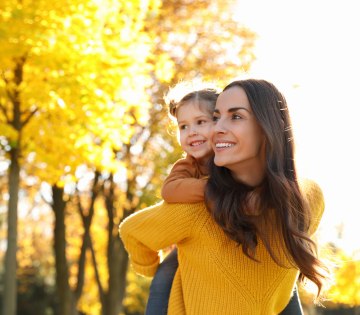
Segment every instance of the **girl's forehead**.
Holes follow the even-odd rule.
[[[185,103],[180,106],[177,111],[177,117],[178,121],[181,118],[186,116],[187,118],[196,117],[203,115],[211,116],[213,111],[209,109],[209,107],[201,103],[197,102],[190,102],[185,104]]]
[[[208,114],[213,112],[215,105],[215,104],[205,100],[190,100],[185,102],[179,106],[178,112],[179,114],[179,110],[183,107],[187,107],[183,109],[189,111],[190,111],[195,109],[200,111],[204,113],[204,114]]]

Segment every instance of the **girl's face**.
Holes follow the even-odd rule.
[[[232,173],[234,177],[243,181],[244,174],[254,174],[261,181],[264,173],[265,165],[265,136],[253,113],[245,91],[239,87],[232,87],[220,94],[217,100],[213,119],[215,123],[213,127],[212,140],[212,144],[215,155],[214,161],[215,165],[228,168]]]
[[[177,119],[179,131],[180,144],[183,150],[200,162],[206,162],[206,159],[212,155],[212,148],[210,140],[211,126],[212,128],[212,115],[201,105],[197,102],[189,101],[178,108],[177,113]]]

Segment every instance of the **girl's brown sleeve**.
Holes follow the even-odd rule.
[[[188,156],[187,158],[179,160],[175,163],[170,173],[164,182],[161,193],[164,200],[169,203],[192,203],[201,202],[204,200],[204,196],[205,186],[207,181],[205,177],[203,178],[196,178],[199,176],[193,161]]]

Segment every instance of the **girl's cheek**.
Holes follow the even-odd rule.
[[[213,131],[212,125],[209,125],[207,128],[207,129],[206,133],[208,138],[212,137]]]

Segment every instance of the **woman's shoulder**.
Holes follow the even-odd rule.
[[[312,179],[308,178],[303,178],[299,179],[299,184],[301,191],[307,195],[312,195],[312,196],[321,198],[323,195],[322,190],[320,186],[317,182]]]
[[[310,234],[313,234],[316,230],[319,224],[325,208],[325,202],[323,193],[321,188],[319,184],[315,181],[311,179],[307,178],[303,178],[299,181],[299,185],[304,197],[307,202],[311,212]]]

